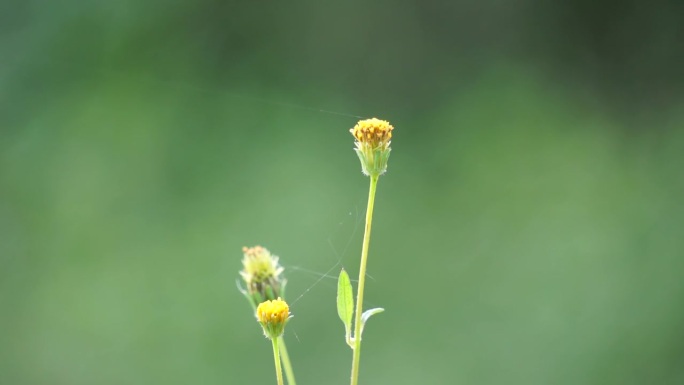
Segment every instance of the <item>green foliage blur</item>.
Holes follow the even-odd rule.
[[[280,256],[288,281],[287,299],[294,315],[285,332],[299,384],[348,384],[351,356],[335,306],[336,277],[342,267],[357,275],[368,180],[362,175],[349,130],[361,116],[387,119],[396,127],[388,171],[378,186],[365,306],[386,308],[366,325],[361,370],[362,384],[684,384],[684,174],[684,45],[684,2],[545,1],[247,2],[219,1],[10,1],[0,3],[0,385],[147,384],[274,384],[271,347],[236,287],[242,247],[261,244]]]

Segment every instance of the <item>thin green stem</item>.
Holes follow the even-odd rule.
[[[372,220],[375,195],[378,180],[378,176],[370,176],[370,183],[363,243],[362,250],[359,274],[356,304],[354,330],[354,344],[352,364],[351,385],[357,385],[358,383],[361,346],[361,318],[363,310],[363,300],[369,245],[370,241]]]
[[[276,339],[272,339],[273,350],[274,354],[275,367],[276,371],[277,383],[279,385],[284,385],[281,365],[281,361],[279,352],[278,341],[280,338]]]
[[[293,369],[291,363],[287,349],[285,343],[284,339],[281,335],[278,342],[283,365],[288,385],[296,385]]]

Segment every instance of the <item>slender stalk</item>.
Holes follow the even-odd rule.
[[[281,361],[279,352],[278,341],[281,338],[276,338],[278,339],[272,339],[273,350],[274,354],[275,367],[276,371],[277,383],[279,385],[284,385],[281,365]]]
[[[281,335],[278,342],[283,365],[288,385],[296,385],[293,369],[291,363],[287,349],[285,343],[284,339]]]
[[[379,176],[375,176],[371,175],[365,225],[364,235],[360,265],[356,303],[354,330],[354,344],[352,364],[351,385],[357,385],[358,383],[361,346],[361,318],[363,310],[363,301],[368,253],[370,240],[374,202],[377,184]]]

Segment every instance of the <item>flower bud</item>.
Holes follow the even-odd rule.
[[[279,298],[278,299],[265,301],[258,305],[256,314],[258,322],[261,324],[266,337],[273,340],[278,338],[283,334],[285,325],[290,317],[289,308],[286,302]]]
[[[253,247],[243,247],[243,252],[244,256],[242,261],[243,269],[240,274],[247,288],[242,290],[245,295],[255,308],[264,301],[277,299],[284,295],[284,290],[286,281],[281,275],[283,271],[283,267],[278,264],[278,257],[270,253],[267,249],[260,246]]]
[[[350,131],[356,140],[355,144],[356,146],[355,150],[361,162],[362,170],[365,175],[377,177],[385,172],[387,168],[387,164],[391,149],[390,147],[393,127],[388,121],[373,118],[359,121]]]

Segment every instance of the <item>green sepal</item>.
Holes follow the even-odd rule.
[[[255,309],[261,303],[265,301],[259,292],[255,292],[253,293],[252,294],[252,299]]]
[[[380,146],[375,148],[371,148],[364,144],[360,144],[354,149],[361,163],[363,173],[368,176],[379,176],[385,173],[387,169],[387,165],[391,149],[392,148]]]
[[[238,289],[242,295],[246,298],[253,310],[256,315],[256,310],[257,306],[254,302],[254,298],[243,288],[239,280],[236,281],[236,282]]]
[[[284,300],[285,298],[285,290],[287,282],[286,278],[281,281],[280,293],[280,297]]]
[[[273,291],[272,287],[268,286],[267,285],[264,289],[266,296],[266,300],[271,300],[276,299],[274,291]]]

